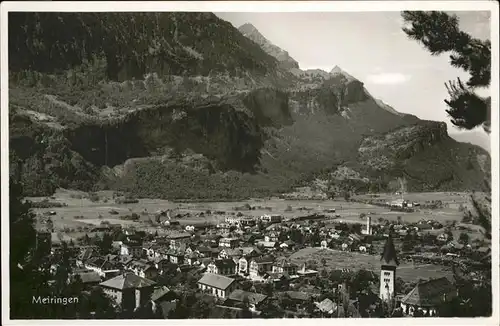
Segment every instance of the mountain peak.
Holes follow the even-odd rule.
[[[298,62],[291,57],[288,52],[275,45],[262,35],[257,28],[250,23],[246,23],[241,25],[238,29],[243,35],[259,45],[266,53],[276,58],[280,63],[283,68],[288,69],[299,68]]]
[[[335,75],[340,75],[344,76],[348,81],[358,80],[351,75],[346,72],[337,65],[335,65],[335,66],[330,72],[330,74]]]
[[[246,23],[242,25],[237,29],[243,34],[247,34],[257,32],[259,32],[255,26],[250,23]]]

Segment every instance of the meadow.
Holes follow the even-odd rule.
[[[421,209],[411,213],[391,211],[387,208],[353,201],[346,201],[342,199],[330,200],[288,200],[276,198],[251,200],[235,202],[200,202],[180,203],[166,200],[154,199],[139,199],[138,203],[122,204],[115,203],[112,191],[104,191],[97,193],[99,201],[91,201],[84,192],[59,189],[49,201],[66,204],[64,207],[44,208],[35,208],[35,212],[41,215],[52,210],[56,213],[51,217],[56,229],[72,228],[89,225],[97,225],[104,221],[126,225],[145,226],[147,220],[153,218],[156,212],[163,210],[171,210],[171,217],[180,214],[186,215],[178,220],[182,226],[203,223],[217,224],[223,222],[226,217],[240,212],[244,215],[258,217],[264,214],[279,214],[287,219],[316,213],[325,215],[327,219],[352,223],[356,222],[365,223],[359,216],[363,213],[372,217],[372,223],[377,224],[380,218],[392,221],[397,221],[399,216],[403,222],[417,222],[422,219],[433,219],[441,222],[452,221],[460,222],[463,215],[457,208],[459,204],[467,204],[468,200],[466,194],[442,193],[426,193],[410,194],[406,196],[409,200],[423,202],[440,198],[445,202],[451,203],[457,207],[450,205],[444,208],[436,209]],[[139,221],[123,220],[118,216],[130,215],[134,213],[140,216]],[[379,195],[388,200],[397,199],[392,195]],[[27,198],[32,201],[40,201],[46,198],[33,198]],[[334,208],[336,213],[324,213]],[[244,205],[254,207],[250,211]],[[119,214],[111,214],[112,210]],[[205,214],[208,210],[212,214]]]
[[[291,260],[299,265],[308,261],[315,261],[319,269],[323,268],[328,270],[341,269],[349,269],[353,271],[364,269],[378,273],[381,265],[380,255],[372,255],[353,252],[347,252],[330,249],[314,248],[305,248],[293,253],[290,257]],[[430,264],[414,264],[405,262],[401,262],[397,269],[397,277],[401,277],[406,282],[413,282],[419,279],[425,280],[426,279],[444,277],[452,277],[453,273],[449,267]]]

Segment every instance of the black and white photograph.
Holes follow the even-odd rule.
[[[470,319],[469,324],[492,325],[499,324],[498,123],[498,3],[492,1],[436,2],[340,2],[252,2],[138,2],[2,3],[2,311],[3,325],[36,323],[41,320],[88,320],[139,320],[155,323],[165,319],[233,320],[242,319],[298,319],[313,323],[335,318],[362,319],[405,318],[405,323],[417,318],[421,324],[436,324],[448,318]]]

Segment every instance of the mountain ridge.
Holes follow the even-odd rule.
[[[346,191],[364,192],[376,185],[380,191],[389,189],[392,179],[407,176],[411,190],[479,189],[482,185],[484,150],[456,142],[447,135],[446,124],[426,121],[396,111],[372,97],[361,82],[339,68],[330,73],[304,72],[296,74],[298,67],[282,63],[268,52],[272,44],[267,39],[263,49],[228,23],[208,13],[74,14],[50,13],[38,14],[22,13],[8,24],[19,24],[9,30],[9,56],[16,59],[10,73],[9,107],[11,156],[22,160],[23,180],[29,194],[48,194],[57,187],[85,189],[108,188],[127,191],[139,196],[170,198],[230,199],[269,196],[290,191],[295,187],[309,184],[316,179],[330,179],[336,172],[348,168],[363,176],[357,180],[342,183]],[[65,39],[61,32],[71,26],[82,32],[82,40]],[[59,59],[48,67],[39,60],[50,54]],[[116,48],[130,47],[117,59],[113,59]],[[136,26],[148,21],[143,29],[125,28],[127,21]],[[92,49],[99,50],[98,55],[85,55]],[[27,44],[43,44],[37,47],[22,44],[22,40],[28,40]],[[112,47],[104,44],[104,40],[114,42]],[[227,58],[217,63],[215,58]]]
[[[290,56],[288,52],[273,44],[258,31],[251,23],[246,23],[241,25],[238,29],[244,36],[253,41],[261,47],[265,52],[274,57],[280,62],[281,66],[285,69],[290,69],[294,68],[299,69],[299,63],[294,59]]]

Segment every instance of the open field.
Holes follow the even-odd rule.
[[[312,260],[316,261],[318,266],[322,266],[321,260],[325,259],[326,263],[325,268],[330,269],[350,269],[354,271],[364,269],[379,272],[381,264],[379,255],[371,255],[352,252],[346,252],[329,249],[313,248],[304,248],[291,255],[290,259],[296,263],[301,264],[306,261]],[[452,277],[452,273],[450,268],[442,266],[429,264],[422,265],[402,263],[397,270],[397,277],[401,277],[404,281],[409,282],[415,281],[419,279],[424,279],[444,277]]]
[[[240,207],[246,204],[253,206],[254,210],[240,210],[245,216],[260,216],[264,214],[282,214],[286,219],[316,213],[325,214],[329,218],[339,221],[365,223],[359,217],[361,213],[369,214],[372,218],[372,223],[377,224],[379,218],[395,221],[399,215],[404,222],[416,222],[422,219],[432,219],[444,222],[450,220],[461,221],[462,214],[458,209],[449,207],[437,210],[424,209],[412,213],[392,212],[388,208],[355,202],[347,202],[343,200],[286,200],[277,198],[230,202],[176,203],[168,200],[150,199],[140,199],[138,203],[126,204],[116,204],[113,199],[113,192],[109,191],[98,192],[100,201],[93,202],[84,197],[86,193],[61,189],[49,201],[64,203],[68,206],[34,210],[41,215],[48,211],[55,211],[56,215],[52,216],[56,228],[85,226],[90,223],[95,225],[105,220],[125,226],[135,225],[140,226],[145,224],[137,221],[128,221],[119,219],[118,216],[129,215],[133,213],[139,214],[142,221],[146,221],[154,215],[158,210],[172,210],[171,215],[191,213],[178,221],[183,225],[206,223],[216,224],[222,222],[226,217],[236,213],[235,207]],[[467,199],[466,194],[446,193],[420,193],[407,195],[408,199],[423,202],[440,198],[447,202],[466,203]],[[324,213],[325,210],[336,208],[336,214],[330,214]],[[205,213],[208,209],[213,213],[198,217],[198,213]],[[381,195],[379,198],[386,196],[387,200],[394,199],[395,196]],[[45,198],[28,198],[33,201],[39,201]],[[111,210],[117,211],[119,215],[110,215]],[[75,220],[75,216],[82,217]],[[334,215],[339,215],[336,219]]]
[[[450,209],[457,210],[460,204],[467,206],[471,204],[470,198],[470,194],[463,192],[426,192],[422,193],[404,193],[404,199],[414,202],[424,203],[428,201],[435,201],[439,200],[448,205]],[[400,196],[388,193],[378,193],[375,198],[368,194],[362,195],[357,195],[352,198],[359,200],[364,200],[375,199],[387,201],[392,201],[396,199],[400,198]]]

